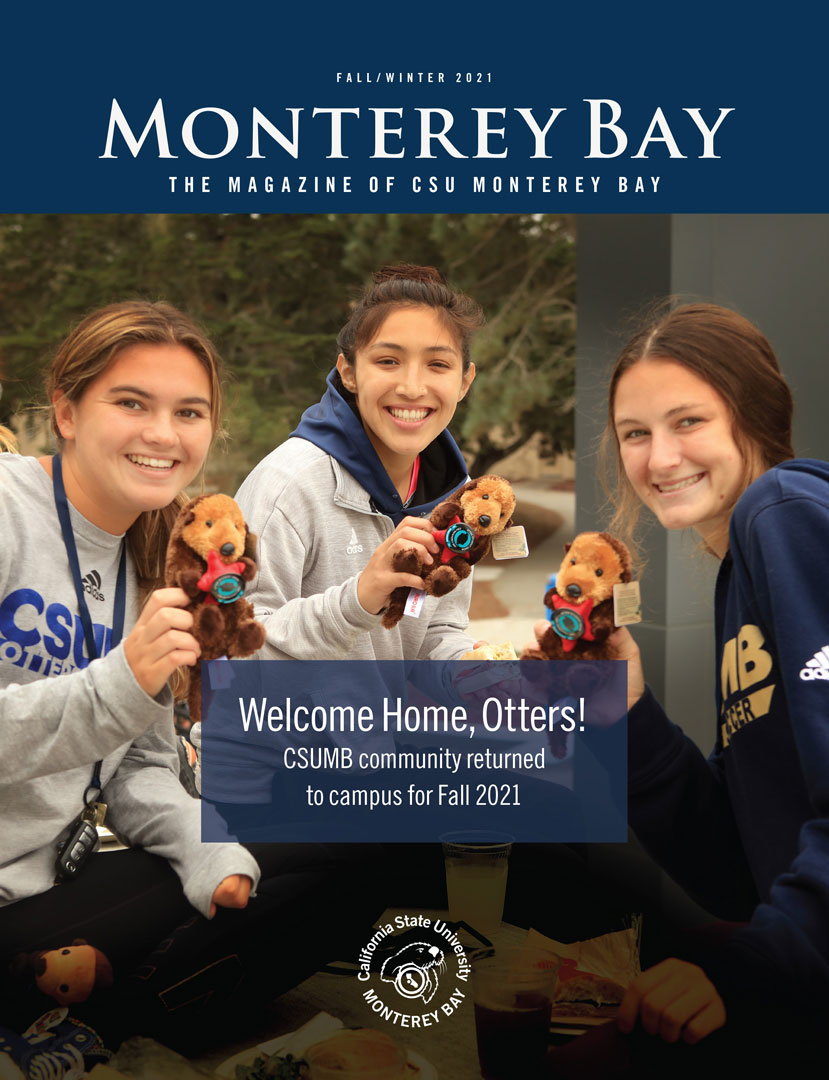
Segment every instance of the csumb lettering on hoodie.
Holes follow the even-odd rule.
[[[26,587],[10,591],[0,603],[0,664],[10,665],[35,672],[41,676],[55,676],[68,673],[87,666],[89,662],[80,616],[58,601],[50,601],[34,588]],[[94,638],[98,655],[104,656],[111,648],[112,628],[94,621],[94,606],[92,610]],[[100,577],[94,571],[84,577],[84,588],[88,598],[100,601],[105,599],[100,590]]]
[[[721,665],[721,695],[722,699],[720,732],[723,748],[728,746],[735,732],[751,722],[768,715],[775,686],[774,663],[760,628],[752,624],[744,624],[736,635],[728,640],[723,647]]]

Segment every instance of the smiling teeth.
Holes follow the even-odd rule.
[[[159,459],[147,456],[130,454],[127,458],[132,462],[143,466],[160,469],[170,469],[175,465],[175,461],[168,459]]]
[[[431,410],[427,409],[410,409],[390,408],[389,411],[394,418],[407,422],[416,422],[425,419],[429,414]]]
[[[688,487],[695,483],[701,478],[702,474],[696,475],[671,484],[656,484],[657,489],[662,493],[672,493]]]

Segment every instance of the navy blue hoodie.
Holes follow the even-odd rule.
[[[304,412],[297,427],[289,436],[302,438],[318,446],[342,465],[370,495],[374,509],[389,517],[396,526],[406,515],[427,517],[436,505],[468,480],[467,466],[458,447],[448,430],[444,430],[422,453],[417,488],[409,503],[405,506],[365,431],[356,408],[354,395],[343,386],[335,367],[327,377],[327,389],[322,399]]]
[[[715,748],[708,760],[665,716],[649,691],[630,712],[630,816],[635,833],[667,869],[714,913],[726,918],[743,918],[754,907],[748,926],[736,932],[707,970],[727,1002],[760,995],[767,1001],[786,999],[805,1006],[829,1005],[829,593],[825,576],[829,558],[829,464],[796,459],[773,468],[748,487],[736,505],[730,521],[729,550],[721,565],[716,587],[717,731]]]

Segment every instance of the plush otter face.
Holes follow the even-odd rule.
[[[218,494],[201,497],[193,502],[180,530],[181,539],[205,560],[210,551],[216,551],[226,563],[234,562],[244,554],[247,530],[242,513],[235,501],[226,495]]]
[[[558,573],[555,586],[556,590],[562,598],[576,603],[587,598],[598,604],[613,597],[613,585],[632,580],[630,557],[626,547],[606,533],[587,532],[579,535],[566,549],[566,553]]]
[[[508,482],[497,476],[485,476],[469,483],[460,497],[462,519],[480,536],[492,535],[503,531],[511,522],[511,516],[515,508],[515,497],[512,489]]]
[[[53,950],[43,953],[36,965],[36,982],[41,991],[51,997],[62,1006],[86,1001],[95,985],[96,973],[96,950],[87,944]]]

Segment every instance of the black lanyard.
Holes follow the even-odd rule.
[[[55,504],[75,589],[87,650],[90,661],[98,657],[91,616],[85,598],[78,557],[63,480],[60,454],[52,457],[52,478]],[[111,640],[112,648],[121,641],[124,625],[126,601],[126,543],[122,540],[120,561],[117,574]],[[101,790],[100,772],[102,759],[94,765],[91,781],[84,795],[84,803],[88,806],[90,790],[94,789]]]

